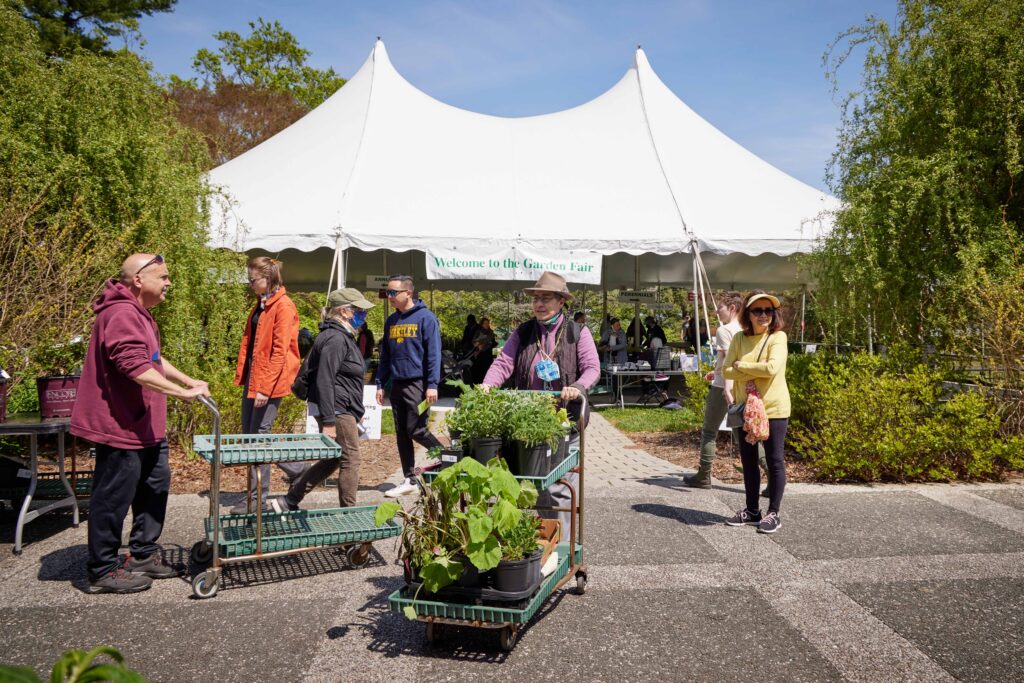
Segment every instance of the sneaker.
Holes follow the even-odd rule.
[[[296,511],[300,509],[298,505],[293,505],[288,499],[286,495],[272,497],[268,502],[270,508],[275,512],[279,514],[289,512]]]
[[[416,484],[411,479],[407,478],[402,482],[391,489],[385,492],[385,496],[393,498],[413,493],[417,490]]]
[[[129,554],[122,565],[125,570],[132,574],[144,576],[153,579],[175,578],[181,575],[181,570],[165,562],[160,552],[154,552],[149,557],[142,559],[137,559]]]
[[[781,526],[781,520],[779,514],[776,512],[769,512],[760,522],[758,525],[758,532],[768,534],[776,532]]]
[[[228,514],[237,515],[242,515],[247,514],[248,510],[247,505],[247,501],[244,499],[231,507]],[[269,503],[265,501],[263,505],[263,512],[272,512],[273,510]]]
[[[86,592],[91,594],[106,593],[124,594],[140,592],[150,588],[153,580],[147,576],[126,571],[122,567],[118,567],[99,579],[95,580],[90,580]]]
[[[754,525],[756,526],[760,524],[762,519],[760,511],[752,513],[745,509],[741,509],[731,518],[725,521],[725,524],[732,526]]]

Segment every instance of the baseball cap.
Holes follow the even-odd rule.
[[[343,288],[330,293],[327,299],[327,304],[329,308],[333,308],[346,305],[350,305],[365,310],[372,308],[375,304],[366,299],[360,291],[355,288]]]

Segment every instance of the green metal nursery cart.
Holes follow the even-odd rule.
[[[388,599],[390,611],[402,615],[406,607],[414,607],[418,621],[425,622],[427,641],[433,643],[439,639],[446,625],[498,630],[500,635],[500,643],[503,650],[510,651],[514,648],[521,630],[538,612],[552,594],[574,580],[576,592],[581,595],[585,592],[588,578],[586,567],[582,562],[583,542],[585,459],[585,430],[580,430],[578,446],[570,446],[566,458],[543,477],[515,476],[519,481],[531,481],[540,492],[546,490],[556,483],[563,483],[570,491],[570,508],[536,508],[542,510],[570,513],[569,536],[557,545],[558,563],[554,571],[543,579],[537,591],[531,596],[517,602],[499,604],[482,599],[469,602],[448,602],[436,599],[416,598],[415,590],[407,586],[392,593]],[[441,471],[434,469],[423,471],[423,477],[428,482],[432,482]],[[578,472],[578,484],[575,488],[564,477],[571,472]],[[589,408],[584,397],[584,411]]]
[[[191,548],[190,558],[195,566],[209,566],[192,579],[192,588],[195,598],[209,598],[217,595],[223,566],[232,563],[266,559],[333,547],[344,548],[349,566],[360,567],[368,563],[371,542],[399,535],[402,527],[393,521],[378,528],[374,523],[375,506],[303,510],[281,513],[252,511],[252,485],[248,494],[249,506],[246,514],[220,515],[220,476],[222,467],[229,466],[338,458],[342,448],[325,434],[269,434],[221,435],[220,430],[220,414],[217,404],[211,399],[200,397],[200,401],[212,412],[214,434],[194,436],[194,450],[211,464],[210,513],[204,521],[205,537]],[[260,468],[256,468],[256,491],[262,491]],[[255,509],[262,510],[262,499]]]

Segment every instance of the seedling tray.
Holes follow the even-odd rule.
[[[290,461],[320,460],[341,457],[341,447],[332,438],[322,434],[254,434],[220,435],[220,451],[221,461],[223,465],[255,464]],[[215,447],[215,437],[211,435],[195,435],[193,449],[208,462],[213,462]]]
[[[305,510],[282,513],[262,512],[262,546],[259,551],[265,553],[374,541],[399,535],[403,527],[392,520],[377,528],[374,523],[375,506]],[[253,555],[257,552],[256,541],[256,514],[220,515],[220,557],[229,558]],[[213,518],[207,517],[205,521],[206,538],[212,542]]]

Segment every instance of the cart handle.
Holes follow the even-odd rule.
[[[213,413],[215,417],[220,418],[220,413],[218,405],[212,397],[202,396],[198,396],[197,400]]]

